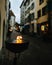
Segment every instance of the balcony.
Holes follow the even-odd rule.
[[[24,3],[25,9],[27,8],[30,3],[30,0],[26,0]]]

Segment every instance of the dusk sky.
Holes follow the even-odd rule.
[[[11,4],[11,9],[14,13],[16,17],[16,22],[20,23],[20,6],[23,0],[10,0]]]

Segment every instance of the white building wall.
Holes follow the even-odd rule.
[[[34,26],[34,31],[36,34],[37,30],[37,22],[36,24],[37,20],[35,20],[35,18],[37,18],[36,5],[37,7],[36,2],[36,0],[30,0],[30,4],[28,5],[26,5],[25,11],[27,11],[30,6],[31,9],[31,6],[33,2],[34,4],[34,9],[32,10],[30,9],[30,10],[28,14],[25,15],[25,17],[26,19],[29,15],[30,14],[34,13],[34,19],[32,22],[31,20],[31,25],[33,22]],[[27,21],[26,25],[28,23]],[[29,23],[29,25],[30,25],[30,24]],[[31,29],[32,29],[32,28],[31,27]]]
[[[13,30],[15,22],[15,17],[13,16],[11,16],[10,22],[10,26],[11,26]]]
[[[21,7],[21,23],[24,23],[25,19],[25,10],[24,3]]]

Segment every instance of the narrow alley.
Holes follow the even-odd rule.
[[[29,46],[28,49],[23,52],[20,54],[20,58],[18,59],[18,54],[17,54],[17,63],[18,65],[48,65],[51,64],[51,60],[52,60],[52,44],[51,43],[47,43],[41,39],[40,37],[38,37],[35,35],[35,36],[32,36],[32,35],[31,36],[30,35],[25,35],[24,33],[23,35],[22,34],[19,34],[23,36],[24,39],[29,40]],[[6,63],[6,65],[9,65],[10,64],[10,65],[13,65],[13,58],[14,58],[14,53],[11,52],[11,51],[7,50],[6,48],[5,51],[2,51],[5,52],[5,54],[7,53],[7,55],[3,55],[3,53],[2,54],[3,59],[2,58],[0,59],[1,61],[0,63],[2,63],[0,65],[4,65],[4,63]],[[17,37],[18,34],[17,34],[18,32],[16,32],[14,31],[11,35],[13,35],[13,37],[12,38],[14,38],[15,33]],[[9,55],[8,55],[8,51],[9,51]],[[7,56],[9,57],[7,58]],[[6,52],[7,51],[7,52]],[[3,56],[4,56],[4,57]],[[5,60],[4,60],[5,59]]]
[[[52,65],[52,0],[0,0],[0,65]]]

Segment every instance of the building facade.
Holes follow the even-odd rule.
[[[21,22],[19,23],[24,24],[25,22],[25,12],[24,1],[23,1],[20,7],[21,11],[20,9],[20,14],[21,16],[20,15]]]
[[[15,16],[12,10],[10,10],[10,14],[9,12],[10,18],[9,23],[11,27],[12,30],[14,28],[15,20]]]
[[[21,14],[20,19],[20,24],[23,25],[25,24],[25,12],[24,1],[26,0],[23,0],[23,1],[20,6],[20,16]],[[20,26],[20,31],[22,31],[23,27],[24,26]]]
[[[37,14],[37,31],[40,36],[42,33],[45,33],[45,35],[48,30],[48,11],[47,4],[47,0],[37,0],[37,4],[36,2],[37,6],[37,10],[36,8]]]
[[[25,11],[25,17],[24,15],[25,18],[25,22],[24,20],[25,25],[29,27],[29,32],[36,33],[37,33],[37,27],[36,16],[37,18],[36,11],[36,3],[35,5],[36,0],[25,0],[24,2],[23,0],[24,6],[24,10],[25,8],[24,13]]]
[[[50,0],[25,0],[24,3],[25,11],[24,9],[25,13],[25,25],[30,25],[30,26],[29,30],[30,28],[30,32],[38,33],[39,35],[43,35],[48,33],[48,30],[49,32],[52,26],[50,22],[52,21],[52,18],[50,16],[51,14],[49,12],[52,12],[52,7],[51,9],[52,5],[52,1]],[[49,11],[49,10],[50,10],[51,11]],[[51,27],[50,28],[50,26],[51,26]]]
[[[4,45],[6,39],[7,29],[6,31],[7,26],[6,28],[7,24],[7,0],[0,0],[0,50],[3,46],[4,48],[5,43]],[[8,0],[8,2],[9,2],[9,1]]]
[[[48,35],[49,37],[50,31],[52,35],[51,28],[52,30],[51,26],[52,27],[51,23],[52,19],[51,17],[52,7],[51,9],[52,5],[52,1],[50,0],[36,0],[37,8],[36,6],[37,16],[37,32],[40,36],[41,35],[47,36]]]

